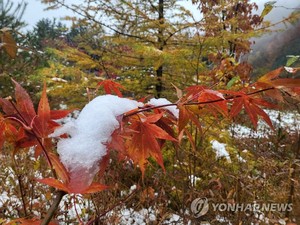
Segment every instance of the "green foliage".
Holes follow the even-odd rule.
[[[27,33],[26,38],[29,43],[36,49],[41,50],[45,47],[48,47],[52,45],[55,39],[63,38],[68,30],[67,27],[60,22],[56,22],[55,18],[51,21],[50,19],[43,19],[39,21],[38,21],[36,25],[34,26],[33,30]]]
[[[24,2],[18,3],[16,6],[15,3],[10,0],[0,0],[0,29],[1,29],[5,27],[9,28],[13,30],[18,30],[23,27],[25,26],[25,22],[22,19],[22,17],[27,5],[28,4]]]

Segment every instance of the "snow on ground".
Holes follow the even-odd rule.
[[[300,114],[296,112],[282,112],[274,110],[264,110],[269,116],[272,122],[275,129],[280,127],[286,130],[291,133],[295,133],[296,131],[300,131]],[[248,127],[240,125],[241,124],[233,124],[229,129],[233,134],[235,138],[261,138],[268,137],[268,135],[272,134],[272,130],[261,120],[258,122],[258,126],[256,131]]]
[[[119,225],[139,225],[156,224],[158,221],[159,223],[160,224],[168,225],[172,224],[183,225],[190,225],[192,221],[188,221],[188,223],[185,223],[181,217],[179,215],[175,214],[170,214],[166,216],[163,220],[164,221],[159,221],[156,215],[158,213],[156,208],[154,207],[144,208],[139,210],[135,210],[132,208],[128,208],[124,207],[120,209],[117,209],[117,212],[113,211],[109,213],[108,217],[116,214],[120,216],[120,220],[118,222]],[[113,223],[108,224],[113,225]]]
[[[189,176],[189,178],[191,185],[195,185],[196,183],[201,181],[201,178],[198,177],[192,174],[192,175]]]
[[[216,153],[216,157],[217,159],[220,158],[225,157],[229,163],[230,161],[231,163],[231,159],[229,154],[227,150],[226,149],[226,144],[218,142],[217,140],[212,140],[210,143],[212,144],[212,148],[214,149]]]

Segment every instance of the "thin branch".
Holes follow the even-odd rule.
[[[112,27],[109,25],[101,22],[96,19],[86,11],[85,12],[81,12],[78,10],[72,7],[71,7],[63,2],[57,0],[56,3],[61,6],[72,11],[80,16],[81,16],[99,25],[109,29],[117,34],[128,37],[143,40],[149,43],[155,44],[155,42],[145,38],[145,37],[135,35],[127,33],[125,33]]]
[[[24,197],[25,197],[24,189],[22,181],[21,176],[20,174],[17,174],[17,178],[19,186],[19,189],[21,197],[22,204],[24,213],[25,218],[26,217],[28,216],[26,208],[27,208],[26,201]],[[15,160],[15,158],[13,159],[15,164],[16,166],[17,164]]]
[[[107,210],[100,214],[99,216],[95,217],[95,219],[89,221],[86,225],[90,225],[97,221],[98,220],[102,217],[106,215],[107,213],[111,211],[118,206],[124,203],[125,202],[137,192],[137,189],[135,190],[126,197],[125,199],[121,200]]]
[[[125,112],[124,117],[128,117],[146,111],[154,110],[155,109],[167,107],[172,106],[176,106],[179,104],[177,103],[169,103],[171,104],[167,104],[156,106],[144,108],[142,108],[138,110],[127,114]],[[201,105],[208,104],[225,101],[233,99],[242,97],[241,95],[237,95],[235,96],[231,96],[225,97],[223,100],[222,98],[214,100],[207,101],[201,102],[190,102],[182,104],[183,105]],[[246,94],[247,96],[254,95],[259,93],[264,92],[275,89],[274,87],[270,87],[272,88],[267,88],[252,92]]]
[[[42,225],[48,225],[53,217],[63,197],[66,193],[67,192],[62,191],[58,191],[52,205],[51,206],[48,211],[46,215],[41,224]]]
[[[75,210],[76,216],[79,222],[79,224],[84,224],[82,220],[81,219],[76,207],[76,200],[75,196],[76,195],[72,196],[74,208]]]

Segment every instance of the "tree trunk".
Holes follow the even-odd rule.
[[[164,30],[163,26],[164,22],[164,0],[159,0],[158,11],[159,15],[158,18],[160,26],[159,25],[158,32],[158,49],[161,51],[163,51],[165,43],[164,40],[163,33],[164,35]],[[160,65],[156,71],[157,82],[155,87],[156,91],[156,97],[161,97],[161,93],[163,89],[162,77],[163,75],[163,65]]]

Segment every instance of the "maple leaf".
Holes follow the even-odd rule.
[[[232,118],[239,114],[243,108],[244,108],[250,119],[255,129],[257,128],[258,118],[258,116],[261,116],[264,121],[273,129],[274,129],[271,121],[269,117],[264,111],[264,110],[259,107],[259,105],[264,106],[271,107],[274,105],[273,104],[258,98],[248,96],[246,93],[242,92],[235,92],[239,94],[236,97],[232,99],[233,103],[231,107],[230,114]]]
[[[56,122],[52,120],[57,120],[66,117],[73,110],[50,110],[50,108],[46,92],[46,85],[44,82],[44,85],[40,101],[38,107],[38,111],[37,115],[34,119],[33,124],[33,129],[39,137],[43,139],[47,139],[50,133],[51,134],[58,127],[61,125]]]
[[[105,185],[97,183],[92,183],[88,188],[81,192],[79,193],[82,194],[90,194],[98,192],[105,190],[107,190],[109,187]]]
[[[15,109],[11,103],[10,100],[6,99],[0,98],[0,105],[3,111],[6,115],[12,115],[17,113]]]
[[[34,122],[33,127],[36,132],[37,135],[42,138],[47,138],[50,133],[52,133],[52,131],[53,130],[49,129],[50,113],[50,108],[46,92],[46,85],[44,82],[44,85],[40,101],[38,107],[38,113],[37,117],[34,118]]]
[[[103,155],[103,157],[99,164],[99,168],[98,177],[103,177],[104,174],[106,169],[109,164],[110,160],[110,154],[109,147],[107,153],[104,157]]]
[[[64,183],[69,183],[70,179],[69,175],[66,169],[59,159],[58,156],[53,153],[49,152],[51,153],[48,153],[49,157],[54,168],[58,176],[63,182]]]
[[[58,189],[61,190],[65,191],[67,193],[71,192],[70,191],[66,184],[65,184],[58,180],[53,178],[44,178],[42,179],[36,179],[38,182],[43,183],[50,186]]]
[[[109,187],[98,183],[94,183],[90,184],[90,179],[93,178],[86,173],[86,168],[79,168],[74,171],[68,172],[60,161],[56,155],[50,153],[49,156],[52,161],[53,165],[58,176],[61,180],[56,179],[52,178],[37,179],[37,181],[58,189],[70,194],[73,193],[77,193],[84,194],[93,193],[104,190],[108,188]]]
[[[75,110],[51,110],[50,112],[50,116],[51,120],[57,120],[61,119],[65,117],[70,113],[74,111]]]
[[[178,132],[180,133],[185,127],[189,122],[190,121],[192,121],[200,130],[202,129],[199,120],[194,113],[193,111],[189,108],[193,106],[178,105],[179,112],[178,127]],[[198,107],[197,105],[196,107]]]
[[[13,122],[6,119],[0,113],[0,150],[1,150],[5,142],[5,141],[13,143],[19,142],[22,139],[26,137],[24,129],[21,127],[15,127],[15,125],[10,122]],[[15,148],[16,151],[19,148]]]
[[[189,101],[202,103],[200,104],[206,106],[204,107],[208,107],[213,114],[215,110],[216,110],[223,115],[226,116],[228,115],[227,103],[226,100],[221,92],[209,89],[204,86],[200,86],[196,85],[190,87],[186,89],[187,91],[186,97]]]
[[[129,133],[128,131],[126,132],[120,127],[114,131],[111,136],[111,142],[107,145],[108,147],[108,149],[113,149],[118,151],[119,153],[124,154],[126,148],[125,145],[124,139]]]
[[[276,78],[278,78],[278,77],[281,73],[283,71],[283,67],[280,67],[274,70],[269,72],[261,77],[257,80],[257,83],[265,83],[267,84],[272,80]]]
[[[224,96],[220,92],[208,89],[204,89],[200,94],[198,98],[198,102],[207,102],[211,101],[213,103],[209,103],[205,105],[210,108],[211,108],[211,111],[214,112],[214,109],[225,116],[229,115],[228,114],[227,103],[225,100]],[[224,99],[223,100],[225,101],[218,101],[220,100]]]
[[[14,103],[10,100],[6,99],[0,99],[0,104],[2,108],[6,118],[11,120],[10,124],[11,122],[14,126],[16,121],[19,123],[17,127],[21,125],[27,132],[23,132],[23,135],[18,134],[15,140],[17,146],[23,148],[34,146],[38,146],[34,149],[36,150],[35,155],[36,157],[40,155],[43,149],[52,149],[52,143],[48,136],[50,134],[54,131],[54,129],[61,126],[52,119],[59,119],[67,115],[71,110],[61,110],[51,111],[46,93],[46,85],[44,85],[41,98],[38,106],[37,115],[30,97],[24,88],[20,84],[13,80],[12,80],[15,85],[15,95],[16,103]],[[44,144],[43,148],[40,144]]]
[[[90,194],[102,191],[108,189],[109,187],[105,185],[98,183],[93,183],[84,189],[78,189],[75,187],[70,187],[69,183],[63,183],[62,181],[52,178],[45,178],[41,179],[37,179],[38,182],[48,185],[55,188],[63,191],[70,194]]]
[[[127,153],[128,157],[132,159],[136,165],[138,164],[142,172],[143,177],[144,175],[145,167],[148,162],[148,157],[153,157],[160,166],[164,169],[163,160],[161,149],[157,139],[177,141],[165,131],[161,128],[155,124],[161,118],[163,114],[157,114],[148,116],[144,116],[140,115],[131,120],[131,125],[128,127],[135,132],[132,133],[132,138],[126,140]]]
[[[257,80],[256,85],[258,87],[266,85],[276,88],[280,89],[285,88],[296,88],[300,86],[300,79],[288,78],[278,78],[281,73],[284,69],[284,67],[281,67],[268,73],[263,76]],[[276,78],[278,79],[275,79]]]
[[[121,94],[120,89],[125,89],[122,85],[110,79],[109,80],[105,80],[98,83],[97,86],[99,87],[103,86],[104,90],[106,93],[107,94],[112,94],[113,91],[114,93],[118,95],[116,96],[122,97],[122,92]]]
[[[26,125],[28,125],[32,124],[33,119],[36,117],[36,112],[35,112],[33,104],[30,97],[24,88],[18,83],[12,79],[12,80],[15,85],[15,92],[16,106],[18,110],[19,113],[25,121]]]

